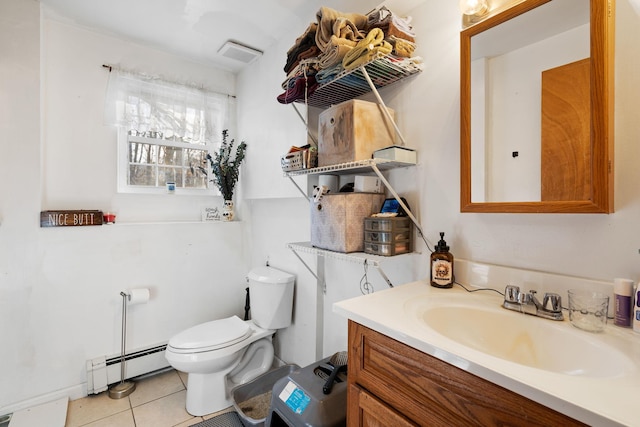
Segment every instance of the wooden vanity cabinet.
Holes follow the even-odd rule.
[[[348,393],[347,427],[459,426],[580,426],[584,424],[540,404],[469,373],[350,320],[349,324]]]

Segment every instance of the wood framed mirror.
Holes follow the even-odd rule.
[[[461,212],[512,213],[613,213],[613,92],[614,0],[525,0],[517,2],[509,0],[511,4],[489,13],[487,17],[461,31],[460,39],[461,57]]]

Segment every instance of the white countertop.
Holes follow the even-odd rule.
[[[585,334],[583,338],[604,346],[614,347],[630,359],[632,367],[619,376],[582,376],[547,371],[504,360],[461,344],[438,333],[419,319],[420,309],[445,306],[457,300],[490,309],[494,308],[518,316],[527,316],[501,308],[502,297],[494,292],[484,291],[469,293],[457,286],[452,289],[439,289],[429,286],[427,281],[419,281],[336,303],[333,307],[334,311],[352,320],[439,359],[590,425],[605,426],[640,426],[640,335],[629,329],[616,327],[610,320],[602,333],[592,333],[579,330],[571,325],[566,314],[564,323],[530,316],[533,322],[553,322],[570,333]],[[563,348],[557,348],[557,357],[563,357]],[[605,359],[600,362],[605,366],[609,361]]]

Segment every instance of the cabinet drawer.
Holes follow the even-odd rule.
[[[349,401],[347,424],[349,427],[353,426],[382,427],[417,427],[418,425],[405,418],[405,417],[366,391],[355,385],[350,385],[348,389],[348,403]]]
[[[349,358],[348,375],[349,383],[358,385],[401,414],[419,425],[440,426],[489,426],[504,425],[551,426],[556,425],[571,426],[585,425],[549,408],[460,369],[354,322],[349,320]]]

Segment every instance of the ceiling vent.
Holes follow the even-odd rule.
[[[246,64],[250,63],[262,55],[262,51],[248,47],[232,41],[228,41],[219,49],[218,53],[223,56]]]

